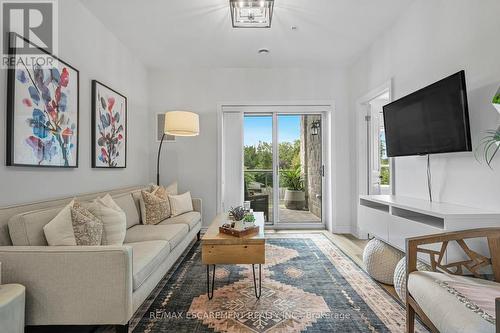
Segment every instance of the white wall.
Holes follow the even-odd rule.
[[[149,78],[150,83],[149,90],[150,109],[153,117],[155,113],[178,109],[190,110],[200,114],[200,136],[192,138],[177,138],[177,143],[167,144],[162,156],[162,183],[167,184],[177,178],[181,191],[190,190],[193,196],[202,198],[204,202],[204,225],[209,224],[216,213],[217,163],[217,104],[224,102],[245,102],[315,100],[335,100],[334,146],[333,150],[336,157],[332,167],[337,196],[333,199],[333,225],[335,230],[344,232],[351,229],[351,213],[349,201],[351,193],[349,158],[349,147],[345,140],[349,135],[348,121],[346,76],[343,70],[313,69],[259,69],[255,68],[239,69],[220,69],[183,69],[172,71],[151,70]],[[156,150],[151,155],[151,160],[155,166]],[[154,133],[151,133],[150,142],[154,142]]]
[[[145,183],[149,182],[149,152],[151,145],[148,135],[151,125],[148,115],[147,94],[147,72],[145,68],[124,45],[115,38],[79,1],[73,0],[59,1],[59,57],[80,71],[80,104],[79,169],[52,169],[21,167],[6,167],[3,161],[0,166],[0,206],[68,195],[76,193],[89,192]],[[128,97],[128,155],[127,168],[122,170],[91,170],[91,79],[96,79],[108,85]],[[0,75],[0,102],[6,103],[6,70],[1,70]],[[0,129],[4,134],[6,116],[5,103],[2,108],[3,112],[0,118]],[[5,140],[0,140],[0,157],[5,158]]]
[[[356,100],[392,77],[394,86],[394,98],[399,98],[462,69],[466,70],[471,128],[474,148],[486,129],[495,129],[500,123],[500,119],[491,104],[491,100],[500,83],[500,45],[498,41],[500,29],[500,2],[496,0],[471,1],[467,0],[416,0],[391,29],[382,35],[360,58],[350,70],[350,96],[352,143],[356,138],[354,117]],[[433,186],[435,199],[440,201],[500,210],[500,162],[497,158],[494,171],[478,163],[471,153],[432,155]],[[425,157],[407,157],[396,159],[396,193],[400,195],[422,198],[427,198]],[[356,162],[356,151],[353,146],[351,159]],[[357,202],[355,195],[352,203]]]

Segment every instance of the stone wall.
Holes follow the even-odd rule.
[[[321,170],[322,164],[321,127],[319,130],[317,135],[312,135],[311,128],[314,121],[322,120],[320,116],[312,115],[307,116],[302,116],[301,123],[301,150],[300,154],[303,173],[305,174],[304,181],[304,186],[306,190],[306,208],[312,213],[321,219],[322,187],[322,181]]]

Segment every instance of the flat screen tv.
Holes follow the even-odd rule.
[[[418,91],[389,104],[383,107],[387,154],[389,157],[457,152],[472,151],[465,77],[465,72],[461,71]]]

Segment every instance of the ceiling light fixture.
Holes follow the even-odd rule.
[[[230,0],[230,5],[232,24],[233,28],[270,28],[273,14],[274,0]]]

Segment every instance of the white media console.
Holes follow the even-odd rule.
[[[426,200],[388,195],[363,195],[359,197],[358,214],[358,226],[361,234],[369,234],[405,252],[405,239],[411,237],[469,229],[489,227],[500,227],[500,212],[493,212],[481,209],[446,203],[430,202]],[[455,261],[464,257],[456,244],[452,244],[446,254],[447,262]],[[478,240],[466,242],[472,249],[486,255],[488,254],[488,247],[485,241]],[[440,245],[428,247],[439,251]],[[422,257],[427,263],[429,258]]]

